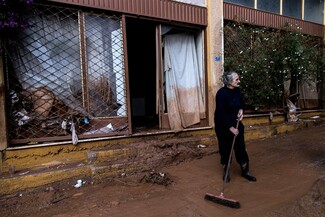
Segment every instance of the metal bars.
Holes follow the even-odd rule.
[[[87,138],[108,135],[124,134],[128,132],[127,108],[123,43],[121,18],[102,14],[88,13],[78,10],[49,6],[36,8],[33,15],[29,17],[30,27],[12,37],[8,37],[6,42],[9,55],[7,71],[8,103],[8,116],[9,136],[11,144],[32,144],[52,141],[71,140],[75,144],[79,141],[73,138]]]

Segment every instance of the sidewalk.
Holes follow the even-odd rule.
[[[18,194],[5,197],[0,200],[0,212],[4,216],[55,216],[59,217],[72,216],[105,216],[120,217],[124,216],[135,217],[160,217],[199,216],[203,217],[228,216],[264,216],[268,217],[283,216],[289,217],[320,216],[325,212],[325,191],[325,123],[321,125],[295,131],[289,134],[275,136],[271,138],[249,141],[247,147],[251,162],[251,173],[257,177],[257,183],[249,182],[240,176],[240,169],[234,160],[231,170],[231,182],[226,186],[225,193],[226,197],[238,200],[241,204],[241,209],[234,209],[222,206],[203,199],[205,193],[220,194],[222,172],[219,162],[219,154],[214,154],[165,168],[160,171],[169,176],[173,182],[168,186],[139,182],[144,174],[131,177],[127,176],[116,179],[108,180],[104,183],[97,183],[93,184],[87,180],[81,188],[74,188],[75,179],[57,186],[48,185],[31,192],[22,192]]]

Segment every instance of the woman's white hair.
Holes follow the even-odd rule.
[[[227,71],[226,73],[225,71],[222,77],[224,85],[226,85],[226,86],[232,83],[234,79],[234,74],[238,74],[237,72],[233,71]]]

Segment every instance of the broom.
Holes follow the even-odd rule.
[[[207,193],[206,194],[204,198],[207,200],[226,206],[233,208],[240,208],[240,204],[238,201],[224,197],[224,194],[225,184],[229,174],[229,171],[231,160],[232,155],[236,138],[236,134],[233,139],[232,145],[228,162],[225,176],[224,177],[221,194],[219,196]],[[239,121],[239,119],[238,118],[236,125],[236,129],[238,129]]]

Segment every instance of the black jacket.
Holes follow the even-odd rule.
[[[228,133],[231,126],[236,127],[237,116],[239,109],[244,109],[244,99],[240,89],[238,88],[230,89],[226,87],[221,87],[218,91],[215,98],[216,102],[216,107],[214,116],[215,128],[216,133],[219,134]]]

